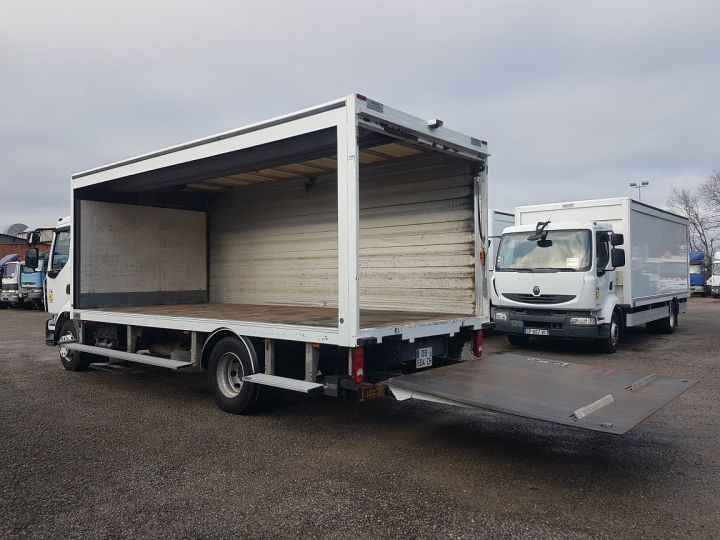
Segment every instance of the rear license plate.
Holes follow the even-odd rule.
[[[524,330],[525,335],[529,335],[548,336],[550,332],[546,329],[526,328]]]
[[[428,347],[424,348],[420,348],[416,350],[416,368],[418,369],[432,366],[432,362],[433,356],[432,351],[432,347]]]

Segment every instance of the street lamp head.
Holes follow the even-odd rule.
[[[630,185],[628,186],[635,188],[639,187],[638,186],[636,182],[632,182],[628,184]]]
[[[649,181],[642,181],[641,185],[643,186],[647,186],[649,185]]]

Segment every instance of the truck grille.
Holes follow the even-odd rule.
[[[502,295],[509,300],[530,304],[557,304],[567,302],[575,299],[576,295],[548,294],[542,294],[538,296],[535,296],[531,294],[515,293],[506,293]]]
[[[17,290],[18,288],[18,287],[17,283],[13,284],[3,284],[2,286],[2,290]]]

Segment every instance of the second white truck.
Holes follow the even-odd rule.
[[[654,331],[672,333],[677,325],[679,314],[686,311],[689,296],[688,235],[687,218],[626,198],[614,198],[519,207],[516,211],[516,226],[504,229],[490,285],[496,331],[507,334],[511,344],[524,345],[534,336],[596,340],[604,352],[615,352],[624,328],[643,325]]]

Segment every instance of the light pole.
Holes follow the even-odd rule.
[[[638,200],[640,201],[642,200],[641,195],[641,189],[644,188],[648,187],[651,183],[648,181],[641,181],[639,184],[635,182],[628,183],[631,188],[637,188],[638,192]]]

